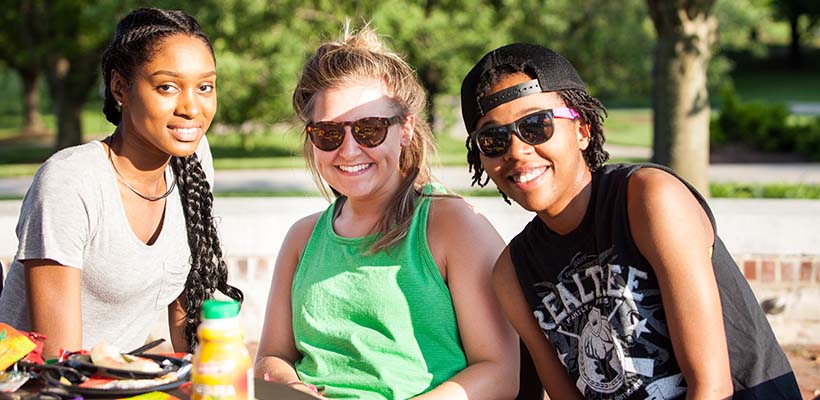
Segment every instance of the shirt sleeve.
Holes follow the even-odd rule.
[[[88,188],[83,183],[82,175],[91,173],[87,171],[77,172],[59,162],[50,161],[45,163],[36,174],[23,202],[16,230],[18,241],[18,250],[16,256],[17,260],[50,259],[62,265],[82,268],[84,251],[91,229],[89,202],[84,197],[81,191]]]

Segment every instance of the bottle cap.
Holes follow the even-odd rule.
[[[204,319],[219,319],[232,318],[238,316],[240,306],[238,302],[234,300],[225,301],[221,300],[208,299],[203,302],[202,311],[202,315]]]

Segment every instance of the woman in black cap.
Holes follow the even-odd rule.
[[[716,233],[714,219],[708,205],[695,189],[667,168],[655,165],[603,165],[609,156],[602,148],[604,137],[602,123],[606,113],[602,104],[587,93],[585,85],[569,62],[555,52],[537,45],[513,44],[491,51],[465,76],[461,94],[463,115],[468,132],[468,159],[475,183],[486,184],[485,171],[503,194],[538,215],[509,244],[497,262],[494,273],[494,285],[505,312],[529,349],[540,377],[552,399],[578,398],[657,399],[689,398],[800,399],[793,372],[749,286]]]

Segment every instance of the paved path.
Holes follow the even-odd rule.
[[[789,109],[792,114],[817,116],[820,115],[820,103],[816,102],[790,102],[788,105]]]
[[[764,183],[799,183],[820,185],[820,163],[801,163],[799,164],[715,164],[710,167],[709,174],[711,182]],[[241,191],[258,190],[263,191],[286,190],[295,190],[312,191],[316,189],[308,171],[301,169],[290,169],[286,170],[245,170],[217,171],[215,191]],[[442,167],[434,170],[434,175],[444,184],[448,187],[455,190],[470,189],[471,175],[466,168],[456,167]],[[492,181],[487,187],[493,187]]]
[[[788,164],[714,164],[710,166],[709,177],[712,182],[762,183],[780,183],[820,185],[820,163],[790,163]],[[259,191],[265,192],[278,191],[316,191],[315,185],[308,171],[304,169],[274,169],[270,170],[222,170],[216,172],[215,192],[226,192]],[[454,190],[470,189],[471,175],[464,167],[443,167],[434,170],[434,175],[444,184]],[[31,177],[20,177],[0,179],[0,196],[10,197],[24,195],[31,182]],[[491,181],[487,187],[493,187]]]

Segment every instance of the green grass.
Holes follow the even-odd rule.
[[[0,165],[34,164],[38,164],[44,161],[52,154],[53,150],[51,147],[45,147],[40,145],[26,144],[4,144],[2,148],[0,148]]]
[[[214,158],[214,168],[218,170],[230,170],[253,169],[275,169],[298,168],[305,168],[305,160],[301,157],[278,157],[256,158]]]
[[[651,147],[652,143],[652,111],[648,108],[642,108],[640,109],[614,109],[608,110],[608,117],[605,121],[604,126],[606,137],[606,143],[627,146]]]
[[[465,148],[466,132],[464,137],[457,137],[447,134],[441,134],[436,137],[437,156],[434,161],[444,166],[463,166],[466,168],[467,163],[466,158],[466,146]]]
[[[713,198],[755,198],[778,199],[820,199],[820,185],[800,184],[748,184],[726,183],[712,183],[710,186],[710,192]]]
[[[100,109],[90,107],[86,107],[82,114],[82,124],[85,137],[90,138],[102,137],[111,133],[115,126],[108,122],[102,114]],[[22,115],[16,114],[12,115],[6,114],[0,114],[0,140],[17,137],[22,126]],[[54,115],[46,112],[42,117],[45,127],[52,132],[56,130],[56,121]]]
[[[745,52],[726,53],[735,66],[730,74],[737,93],[743,101],[755,101],[787,103],[796,101],[803,102],[820,102],[820,47],[803,46],[804,62],[802,67],[794,68],[789,66],[786,45],[770,46],[767,58],[761,58]]]
[[[757,199],[807,199],[816,200],[820,199],[820,185],[802,184],[748,184],[726,183],[711,183],[710,188],[711,197],[718,198]],[[455,192],[466,197],[500,197],[500,194],[494,189],[481,189],[459,190]]]
[[[760,71],[740,72],[732,75],[737,93],[743,101],[758,101],[784,103],[795,102],[820,102],[820,71],[793,71],[787,74],[774,74],[770,72]]]
[[[33,176],[41,164],[37,163],[38,164],[0,164],[0,178],[16,177],[25,176]]]

